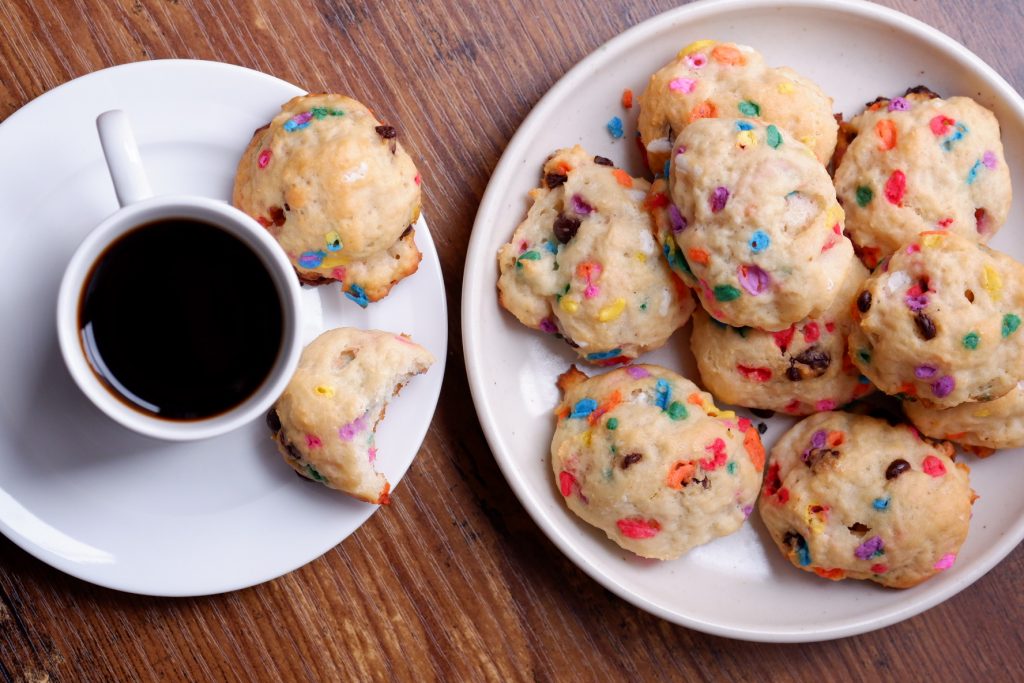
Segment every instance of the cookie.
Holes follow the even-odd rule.
[[[383,416],[387,403],[414,375],[425,373],[434,361],[431,353],[405,336],[380,331],[339,328],[323,333],[304,349],[295,374],[282,395],[268,414],[268,423],[283,459],[299,474],[367,502],[385,504],[389,502],[390,483],[374,467],[377,451],[374,442],[376,428]]]
[[[775,332],[828,309],[854,259],[851,243],[842,233],[843,215],[827,172],[806,146],[780,127],[733,118],[701,119],[686,127],[677,139],[669,183],[670,198],[676,209],[664,207],[670,218],[659,222],[658,236],[671,265],[696,292],[706,310],[719,321],[738,327],[750,326]],[[654,194],[650,203],[661,205]]]
[[[837,124],[832,111],[832,100],[815,83],[787,68],[773,68],[765,64],[762,55],[746,46],[701,39],[686,47],[669,63],[652,75],[646,89],[640,97],[638,127],[651,171],[661,172],[678,134],[695,121],[707,118],[729,118],[742,117],[762,120],[793,132],[796,138],[811,148],[820,163],[826,163],[832,155],[837,139]]]
[[[953,463],[951,444],[923,441],[914,429],[904,425],[891,426],[883,420],[840,412],[816,413],[793,426],[772,449],[758,510],[776,546],[797,567],[829,579],[866,579],[891,587],[911,587],[952,566],[967,534],[974,496],[965,465]]]
[[[1009,393],[992,401],[981,403],[969,403],[945,409],[928,408],[920,402],[904,402],[904,413],[921,432],[931,437],[954,441],[973,450],[997,449],[1024,447],[1024,383],[1018,383]]]
[[[649,183],[632,177],[605,158],[591,156],[578,146],[557,151],[544,165],[543,185],[531,191],[532,205],[525,220],[516,229],[510,241],[498,251],[500,303],[525,325],[564,338],[584,359],[597,364],[616,364],[663,345],[674,331],[685,324],[696,303],[659,255],[649,213],[643,208]]]
[[[710,540],[736,532],[750,513],[760,485],[765,454],[756,428],[730,411],[718,411],[711,397],[688,380],[664,368],[651,365],[632,365],[589,378],[573,367],[558,380],[564,396],[556,411],[557,425],[551,446],[552,464],[556,484],[570,510],[600,530],[621,547],[647,558],[673,559]]]
[[[702,310],[695,311],[691,346],[703,384],[718,400],[735,405],[802,415],[835,409],[871,391],[871,385],[850,361],[847,354],[847,338],[853,325],[851,307],[868,273],[861,264],[855,262],[841,285],[831,306],[817,318],[809,318],[782,331],[772,333],[754,329],[730,327],[713,319]]]
[[[858,323],[849,340],[853,363],[880,389],[888,394],[915,397],[931,407],[947,408],[967,402],[989,401],[1008,393],[1024,376],[1024,335],[1019,329],[1024,311],[1024,267],[1006,255],[949,231],[922,233],[916,240],[902,247],[866,281],[858,297],[854,315]]]
[[[846,148],[835,174],[835,190],[846,212],[846,231],[869,268],[923,231],[944,230],[975,240],[986,241],[1006,222],[1012,195],[1008,168],[1005,162],[998,121],[990,111],[967,97],[939,98],[925,88],[917,88],[896,99],[879,98],[848,124],[856,135]]]
[[[275,236],[305,283],[314,284],[341,281],[343,289],[357,299],[376,300],[387,294],[392,284],[415,271],[421,257],[412,240],[400,246],[401,238],[420,215],[420,177],[412,160],[399,143],[395,127],[382,125],[364,105],[343,95],[319,94],[292,98],[269,124],[255,132],[238,165],[232,199],[234,205],[255,218]]]

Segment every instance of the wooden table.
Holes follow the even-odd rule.
[[[973,587],[924,614],[874,634],[799,647],[752,644],[703,635],[654,618],[610,594],[564,558],[531,521],[502,478],[476,420],[468,392],[459,333],[461,275],[476,206],[506,143],[535,102],[572,65],[615,34],[677,3],[672,0],[535,0],[502,3],[484,0],[356,1],[108,0],[0,1],[0,120],[50,88],[97,69],[137,60],[182,57],[233,62],[272,74],[314,91],[349,92],[402,123],[405,140],[429,175],[425,203],[444,269],[450,315],[450,352],[442,399],[424,446],[392,502],[347,540],[304,568],[267,584],[225,595],[192,599],[153,599],[98,588],[53,570],[0,537],[0,678],[6,681],[166,679],[177,680],[540,679],[833,680],[838,677],[911,680],[1023,679],[1024,549],[1019,548]],[[884,0],[962,41],[1019,89],[1024,85],[1024,50],[1018,49],[1024,11],[1010,0]]]

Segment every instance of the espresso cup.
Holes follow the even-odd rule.
[[[89,233],[73,254],[60,285],[56,314],[60,350],[71,376],[86,396],[107,416],[135,432],[164,440],[187,441],[222,435],[262,416],[279,396],[294,373],[301,351],[300,286],[288,258],[272,236],[253,219],[225,202],[199,196],[177,195],[153,196],[126,114],[116,109],[96,118],[100,141],[120,208]],[[160,374],[146,375],[146,366],[132,367],[131,382],[123,381],[110,368],[91,323],[84,323],[88,308],[102,305],[89,300],[102,290],[99,279],[128,240],[154,239],[159,227],[161,238],[175,239],[175,225],[192,226],[235,250],[264,287],[251,295],[264,300],[241,300],[253,310],[273,313],[261,322],[274,334],[252,341],[266,346],[248,384],[226,377],[222,388],[217,359],[250,349],[235,338],[222,334],[206,340],[198,327],[189,348],[202,355],[210,368],[182,374],[181,396],[171,411],[138,390],[139,385],[161,394]],[[156,272],[134,284],[132,295],[146,301],[143,318],[159,322],[161,307],[179,312],[192,301],[204,304],[217,300],[218,288],[240,275],[227,262],[220,277],[198,277],[188,288],[189,301],[164,301],[169,288],[154,285],[164,274]],[[119,353],[145,354],[145,341],[134,327],[141,314],[139,305],[132,310],[106,311],[101,342]],[[206,400],[222,391],[230,403],[214,410]],[[168,373],[174,370],[165,358],[154,358],[152,367]],[[201,408],[191,411],[187,407],[190,395]],[[175,357],[175,361],[188,364],[190,356]],[[250,309],[230,310],[234,316]],[[228,340],[235,348],[220,348]],[[193,376],[202,379],[189,385]],[[152,291],[152,300],[144,299]]]

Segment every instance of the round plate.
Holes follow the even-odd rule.
[[[200,595],[243,588],[277,577],[318,557],[358,528],[377,508],[297,477],[278,455],[262,419],[223,437],[187,444],[160,442],[129,432],[106,418],[72,383],[58,352],[54,315],[59,279],[77,244],[118,205],[104,165],[94,120],[104,110],[123,108],[131,120],[152,186],[157,193],[188,193],[228,200],[237,163],[254,130],[271,119],[285,101],[304,91],[284,81],[240,67],[200,61],[170,60],[123,65],[78,78],[32,101],[0,125],[0,205],[5,209],[0,231],[0,298],[3,321],[0,337],[0,531],[36,557],[72,575],[107,587],[153,595]],[[424,256],[419,271],[382,301],[364,310],[343,297],[337,286],[303,290],[304,343],[330,327],[351,326],[409,333],[438,360],[426,375],[414,379],[394,401],[377,433],[378,466],[395,486],[419,450],[439,395],[447,345],[445,298],[438,257],[422,218],[415,237]]]
[[[632,603],[663,618],[702,631],[742,639],[772,641],[814,641],[865,632],[910,617],[954,595],[996,565],[1024,536],[1024,453],[1007,452],[984,461],[969,458],[972,484],[982,498],[975,503],[971,532],[955,567],[906,592],[884,589],[870,582],[830,582],[793,568],[774,547],[756,515],[737,534],[714,541],[671,563],[644,560],[622,550],[568,511],[554,485],[548,449],[554,426],[552,411],[559,398],[554,381],[577,357],[566,345],[523,326],[498,306],[496,250],[508,239],[528,208],[527,191],[538,184],[542,163],[553,150],[578,143],[640,175],[642,170],[634,139],[637,110],[624,111],[619,103],[625,87],[641,94],[650,74],[672,59],[679,49],[697,39],[714,38],[751,45],[763,53],[768,64],[792,67],[819,83],[835,100],[836,110],[852,116],[879,94],[895,95],[922,82],[940,93],[970,95],[995,111],[1003,127],[1006,156],[1014,179],[1024,178],[1024,101],[989,66],[948,37],[905,15],[868,3],[834,0],[792,0],[768,3],[750,0],[696,3],[653,18],[613,39],[577,65],[539,102],[511,141],[491,180],[476,219],[464,277],[463,322],[466,361],[474,401],[491,448],[512,489],[541,528],[566,555],[601,584]],[[698,377],[688,350],[688,327],[661,349],[642,358]],[[994,246],[1024,258],[1024,240],[1018,229],[1024,216],[1019,201]],[[625,119],[626,137],[614,141],[604,127],[613,115]],[[765,445],[773,444],[791,421],[772,419]]]

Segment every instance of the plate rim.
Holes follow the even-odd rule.
[[[135,577],[127,581],[107,572],[91,573],[89,569],[98,565],[70,560],[53,552],[30,537],[11,527],[5,518],[0,517],[0,533],[23,551],[60,572],[94,585],[124,593],[160,597],[199,597],[227,593],[252,587],[277,579],[317,560],[357,531],[382,507],[368,504],[353,517],[355,525],[351,531],[339,538],[335,535],[323,534],[328,540],[316,545],[314,550],[297,557],[296,563],[284,563],[282,571],[276,570],[257,579],[225,580],[222,575],[218,580],[191,581],[174,589],[164,589],[157,585],[147,587]],[[185,69],[207,73],[212,70],[274,84],[291,91],[293,96],[307,94],[306,90],[284,79],[247,67],[231,63],[200,59],[170,58],[128,62],[99,69],[70,79],[42,93],[23,104],[0,122],[0,134],[4,134],[19,122],[71,88],[89,87],[94,80],[122,77],[122,73]],[[441,294],[439,301],[444,323],[438,326],[442,343],[431,370],[441,377],[429,407],[431,417],[423,427],[423,434],[402,474],[392,481],[392,493],[402,483],[419,454],[431,426],[440,398],[449,347],[447,294],[438,251],[423,211],[416,223],[425,239],[417,239],[417,245],[424,254],[424,260],[437,262],[437,268],[433,278]],[[7,496],[17,504],[17,499],[0,486],[0,497]]]
[[[523,480],[513,454],[505,454],[497,447],[502,441],[494,414],[487,402],[484,369],[487,360],[479,329],[471,323],[473,310],[483,305],[482,284],[486,285],[482,264],[496,255],[487,253],[487,239],[493,216],[498,214],[501,188],[509,177],[520,171],[517,162],[537,126],[566,92],[572,89],[609,52],[641,41],[644,36],[661,31],[664,27],[754,8],[821,10],[866,19],[907,33],[954,58],[990,85],[1002,102],[1024,121],[1024,100],[1004,78],[978,56],[940,30],[895,9],[860,0],[777,0],[769,4],[759,0],[699,0],[655,15],[609,39],[575,64],[538,100],[512,136],[493,171],[475,217],[463,273],[461,306],[463,353],[472,400],[491,452],[509,486],[535,523],[559,551],[595,581],[629,603],[664,620],[713,635],[756,642],[796,643],[825,641],[861,634],[889,626],[921,613],[960,593],[1000,563],[1024,538],[1024,516],[1009,525],[1004,535],[981,554],[981,560],[972,570],[963,572],[941,589],[920,600],[887,611],[881,614],[843,620],[824,630],[789,628],[770,630],[702,620],[678,613],[634,593],[631,589],[589,562],[585,553],[549,519],[531,487]]]

